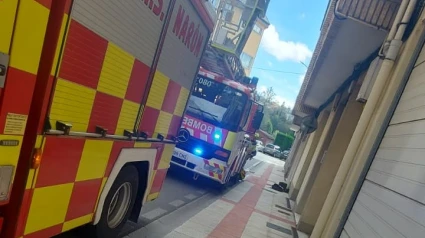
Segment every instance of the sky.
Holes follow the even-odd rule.
[[[329,0],[271,0],[267,12],[267,16],[271,24],[267,30],[263,33],[262,41],[256,57],[253,66],[250,76],[254,76],[259,78],[258,89],[261,92],[272,85],[276,95],[275,99],[280,103],[285,102],[286,106],[293,107],[307,69],[300,61],[308,66],[313,52],[320,33],[320,28],[326,9]],[[293,72],[291,73],[274,72],[276,71]]]

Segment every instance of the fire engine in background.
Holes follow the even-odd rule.
[[[255,90],[258,79],[245,77],[245,81],[237,82],[201,68],[198,75],[197,80],[191,94],[183,119],[182,126],[178,134],[178,143],[173,153],[172,164],[182,167],[195,173],[195,180],[199,174],[225,185],[230,181],[244,178],[243,166],[249,156],[247,150],[251,139],[245,135],[253,136],[261,123],[263,115],[263,106],[255,102]]]
[[[98,237],[116,237],[128,218],[137,221],[143,203],[155,199],[158,195],[168,168],[189,93],[198,70],[201,57],[214,24],[201,0],[130,0],[126,1],[92,0],[1,0],[0,5],[0,20],[1,24],[0,47],[0,237],[50,237],[85,224],[93,224],[92,230]]]
[[[178,143],[173,153],[172,164],[193,172],[195,180],[201,175],[225,185],[232,181],[243,179],[245,174],[243,168],[247,159],[251,156],[250,147],[256,131],[260,126],[263,116],[263,106],[258,104],[255,97],[258,78],[250,78],[245,75],[243,66],[239,57],[258,18],[264,17],[270,0],[254,0],[247,2],[235,2],[231,0],[220,0],[218,6],[217,22],[209,43],[201,61],[201,66],[184,115],[182,126],[178,133]],[[235,3],[240,17],[235,17],[225,9]]]
[[[241,16],[236,22],[233,17],[229,17],[228,12],[223,10],[227,6],[235,3],[230,0],[220,0],[218,6],[217,22],[209,43],[201,61],[201,66],[184,115],[182,126],[178,134],[178,143],[173,153],[172,164],[194,172],[194,179],[201,175],[223,184],[243,178],[245,174],[243,168],[246,160],[252,156],[250,147],[256,131],[260,126],[263,116],[263,106],[257,103],[255,98],[258,79],[245,76],[244,69],[239,57],[258,18],[264,17],[270,0],[255,0],[244,3],[237,3],[238,12]]]

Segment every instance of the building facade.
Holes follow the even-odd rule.
[[[351,237],[425,237],[425,161],[422,157],[425,153],[425,14],[423,10],[424,0],[331,0],[322,24],[320,36],[293,111],[294,123],[300,128],[285,169],[290,198],[296,203],[297,229],[310,234],[312,238]]]
[[[212,43],[219,48],[232,51],[239,44],[241,34],[246,28],[248,22],[249,22],[253,7],[257,4],[255,0],[209,0],[216,12],[218,17],[217,18],[216,28],[212,36]],[[270,24],[266,16],[261,18],[257,18],[250,34],[240,54],[240,59],[246,75],[249,76],[259,48],[264,30],[267,29]]]
[[[270,24],[266,16],[265,18],[257,19],[256,23],[253,28],[252,32],[251,32],[246,44],[240,56],[241,61],[244,68],[247,76],[250,76],[251,71],[261,42],[264,31],[267,29]]]

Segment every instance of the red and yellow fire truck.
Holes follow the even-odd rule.
[[[222,55],[213,53],[219,51],[210,46],[202,61],[201,66],[184,115],[182,126],[178,134],[178,143],[173,153],[172,164],[193,172],[195,179],[200,175],[216,181],[222,184],[244,178],[244,172],[243,167],[249,155],[249,147],[256,131],[260,126],[263,116],[263,107],[255,99],[255,94],[258,78],[242,77],[238,82],[230,75],[224,77],[226,64],[219,64],[224,61]],[[211,71],[220,69],[220,74]]]
[[[214,24],[201,0],[129,0],[125,1],[93,0],[0,0],[0,237],[50,237],[85,224],[92,224],[96,235],[100,237],[116,237],[127,219],[137,220],[143,203],[157,198],[166,174],[191,88],[198,71],[200,60]]]

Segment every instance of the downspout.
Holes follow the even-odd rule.
[[[400,85],[397,89],[394,99],[392,100],[379,131],[377,139],[373,145],[371,152],[368,157],[365,165],[357,182],[353,193],[345,210],[340,223],[335,233],[335,237],[341,234],[347,221],[353,206],[364,182],[374,159],[389,125],[394,113],[401,98],[404,90],[409,80],[411,74],[415,66],[415,64],[423,48],[425,40],[425,30],[420,34],[419,43],[416,47],[401,81]]]
[[[311,238],[317,238],[321,237],[325,226],[327,223],[334,205],[335,204],[349,172],[358,149],[365,134],[366,130],[376,108],[384,88],[389,77],[394,64],[394,62],[400,50],[402,43],[402,37],[406,28],[406,23],[409,21],[416,4],[416,0],[403,0],[392,26],[386,42],[389,42],[389,46],[374,84],[369,97],[347,149],[340,166],[324,204],[321,211],[312,233]]]

